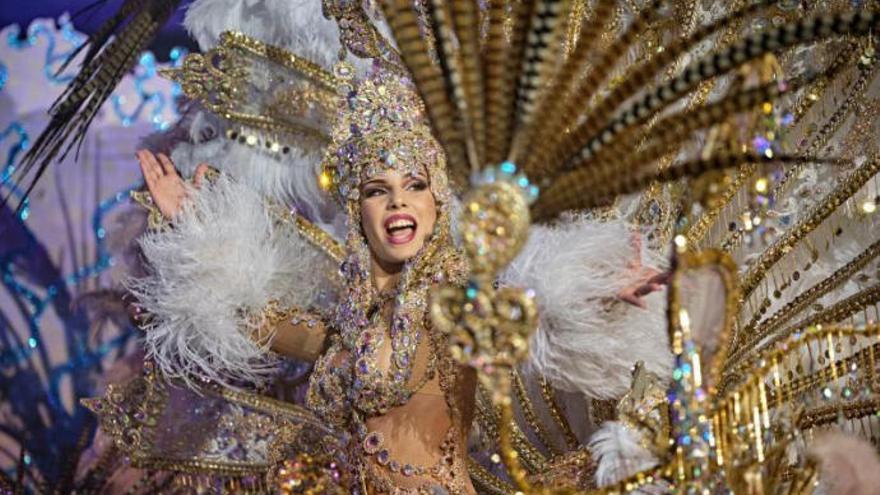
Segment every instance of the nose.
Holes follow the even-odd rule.
[[[391,191],[389,199],[388,208],[391,209],[399,209],[406,206],[405,195],[403,190],[395,189]]]

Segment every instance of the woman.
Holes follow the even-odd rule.
[[[381,72],[346,91],[323,166],[336,178],[334,190],[349,219],[345,243],[346,257],[341,269],[344,279],[338,305],[328,314],[320,315],[312,307],[283,310],[284,318],[264,318],[253,337],[258,343],[268,343],[274,352],[300,360],[315,362],[307,397],[309,408],[337,430],[352,435],[356,454],[350,467],[357,485],[369,493],[475,493],[467,471],[467,439],[473,416],[475,389],[475,373],[451,360],[446,337],[433,330],[426,307],[430,289],[439,284],[463,284],[468,269],[453,244],[450,229],[450,212],[453,196],[446,178],[444,155],[423,119],[421,101],[399,76]],[[167,157],[142,151],[137,155],[153,200],[166,217],[172,220],[184,206],[188,191]],[[635,305],[643,305],[642,296],[660,288],[657,274],[636,264],[637,282],[621,291],[618,297]],[[148,328],[147,343],[153,354],[163,354],[163,338],[151,338]],[[200,166],[194,180],[197,188],[207,167]]]

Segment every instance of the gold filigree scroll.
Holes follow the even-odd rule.
[[[82,403],[97,415],[102,429],[135,468],[167,472],[173,476],[176,485],[200,488],[223,486],[223,493],[269,493],[290,488],[291,472],[314,480],[323,480],[323,486],[330,490],[344,473],[334,472],[331,460],[339,457],[342,438],[306,409],[252,393],[219,388],[206,384],[200,395],[162,379],[152,362],[145,361],[143,374],[124,384],[109,386],[104,398],[83,399]]]
[[[191,54],[186,56],[180,69],[166,69],[162,71],[162,75],[178,83],[186,96],[201,103],[209,110],[220,115],[224,115],[235,106],[239,95],[243,93],[247,80],[248,73],[234,52],[225,46],[221,45],[203,54]]]
[[[733,320],[738,300],[733,267],[728,257],[717,252],[680,254],[676,275],[671,280],[669,321],[676,362],[669,396],[672,421],[673,446],[661,459],[661,465],[606,489],[604,493],[625,493],[649,486],[675,492],[721,488],[736,493],[813,493],[818,472],[813,459],[803,455],[804,445],[813,437],[810,430],[836,422],[850,423],[855,427],[876,412],[878,326],[870,325],[860,328],[818,325],[801,329],[789,338],[759,353],[740,367],[741,373],[721,375]],[[710,267],[720,273],[723,289],[710,291],[694,266]],[[727,303],[702,299],[692,294],[720,292]],[[697,314],[697,309],[727,306],[725,315]]]
[[[241,139],[255,131],[266,135],[261,138],[254,136],[247,144],[252,145],[259,140],[274,152],[285,148],[279,141],[295,137],[311,139],[318,143],[326,143],[328,139],[326,129],[335,107],[337,80],[333,75],[316,64],[282,48],[266,44],[241,33],[223,32],[218,46],[202,54],[188,54],[180,68],[160,70],[163,76],[180,84],[183,92],[187,97],[200,103],[210,111],[242,126]]]

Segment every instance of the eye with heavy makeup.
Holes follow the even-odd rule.
[[[437,216],[436,202],[430,189],[428,176],[423,170],[412,173],[391,169],[373,176],[364,181],[361,187],[361,220],[362,228],[374,258],[388,271],[399,270],[406,261],[416,255],[433,231]]]

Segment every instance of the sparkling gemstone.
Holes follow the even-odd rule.
[[[364,450],[369,454],[376,453],[383,443],[383,439],[381,433],[377,432],[372,432],[364,439]]]
[[[362,374],[365,374],[369,372],[370,368],[369,367],[369,363],[364,359],[359,359],[357,363],[357,367],[358,371]]]

